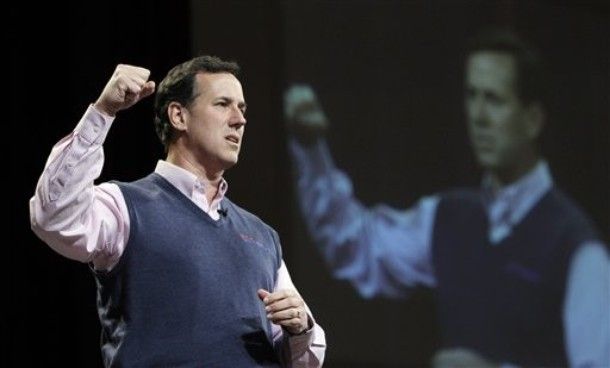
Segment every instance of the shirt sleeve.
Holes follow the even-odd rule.
[[[73,132],[58,142],[53,148],[29,204],[31,226],[36,235],[57,252],[68,258],[84,262],[92,262],[96,269],[110,269],[118,260],[125,246],[129,231],[129,217],[124,199],[117,185],[108,183],[97,186],[93,183],[100,175],[104,161],[103,144],[114,118],[103,115],[90,106]]]
[[[337,278],[349,280],[357,289],[362,296],[367,298],[382,295],[396,298],[407,297],[415,285],[436,286],[431,259],[431,241],[434,218],[439,200],[437,196],[424,197],[412,208],[405,210],[397,210],[384,205],[367,208],[354,197],[350,179],[342,172],[335,168],[325,142],[321,140],[310,146],[304,146],[294,140],[289,143],[294,164],[297,192],[301,210],[309,233]]]
[[[324,360],[326,348],[326,344],[325,333],[321,326],[316,323],[309,307],[305,305],[309,318],[312,323],[313,327],[304,333],[299,335],[290,335],[279,326],[272,323],[272,330],[274,345],[279,349],[282,359],[288,367],[295,367],[311,368],[322,367]],[[277,282],[274,288],[274,291],[286,289],[291,289],[296,290],[284,261],[283,260],[277,274]]]
[[[569,361],[571,367],[585,368],[592,367],[610,367],[610,261],[608,253],[603,244],[596,242],[589,242],[579,247],[572,259],[568,276],[563,315],[565,330],[566,347]]]

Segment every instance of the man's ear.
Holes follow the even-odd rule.
[[[526,128],[526,133],[528,137],[532,140],[537,139],[540,135],[544,126],[546,118],[546,113],[541,103],[537,102],[532,102],[528,107],[526,111],[526,119],[527,123]]]
[[[187,131],[186,117],[187,119],[188,110],[181,105],[180,103],[176,102],[170,102],[167,109],[168,119],[171,124],[173,128],[179,131]]]

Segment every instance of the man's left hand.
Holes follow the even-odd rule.
[[[295,290],[286,289],[271,293],[263,289],[258,289],[258,295],[265,305],[267,316],[271,322],[279,325],[283,327],[291,334],[295,335],[300,334],[309,329],[309,318],[305,306],[305,302]]]

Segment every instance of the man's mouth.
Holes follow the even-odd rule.
[[[473,141],[474,145],[480,149],[488,149],[493,148],[495,144],[495,140],[494,137],[487,135],[475,135]]]
[[[225,137],[225,139],[232,143],[237,144],[239,144],[239,137],[235,135],[229,135]]]

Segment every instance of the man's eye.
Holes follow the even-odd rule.
[[[488,98],[489,102],[494,105],[500,105],[502,103],[502,99],[499,97],[495,95],[489,95]]]
[[[465,92],[466,97],[469,99],[471,99],[475,97],[476,95],[476,93],[474,89],[472,88],[467,88]]]
[[[486,92],[485,94],[485,98],[487,101],[489,103],[493,105],[499,105],[503,103],[504,102],[502,98],[498,94],[490,92]]]

